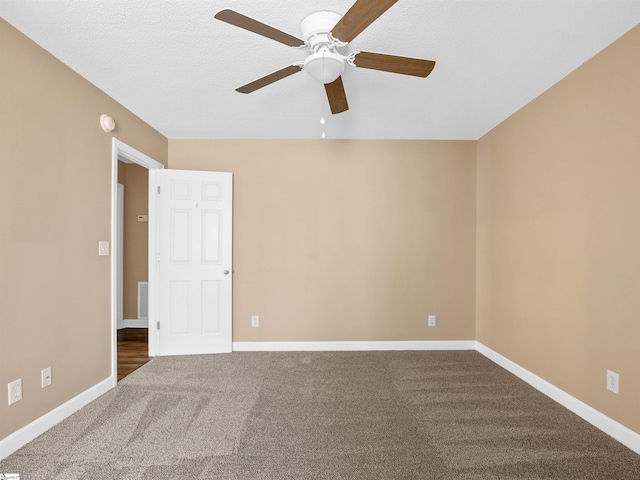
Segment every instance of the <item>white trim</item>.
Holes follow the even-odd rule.
[[[0,441],[0,460],[4,459],[19,449],[62,421],[81,408],[85,406],[113,388],[114,383],[113,379],[109,377],[85,391],[58,407],[42,416]]]
[[[116,234],[117,241],[112,244],[112,252],[117,263],[116,296],[116,301],[117,329],[124,328],[123,302],[124,298],[123,293],[124,277],[123,258],[124,232],[124,185],[117,182],[117,201],[116,208],[117,214],[116,223],[117,227]]]
[[[635,452],[640,454],[640,435],[576,398],[503,356],[480,343],[476,341],[476,350],[500,366],[518,377],[552,399]]]
[[[137,288],[137,318],[140,319],[148,320],[148,281],[138,281]],[[146,293],[146,306],[142,300],[141,302],[142,291],[146,288],[147,292]],[[142,314],[146,308],[146,316]]]
[[[135,163],[149,170],[165,169],[164,165],[143,153],[130,146],[114,137],[112,145],[114,153],[117,153],[116,161],[119,159],[127,163]]]
[[[476,342],[472,340],[462,340],[460,341],[338,341],[316,342],[233,342],[233,351],[393,351],[416,350],[475,350],[475,346]]]
[[[123,319],[123,324],[121,328],[148,328],[148,319]]]
[[[157,309],[154,303],[158,294],[154,291],[157,284],[157,267],[156,263],[158,239],[157,234],[157,200],[156,189],[157,184],[154,172],[164,168],[164,165],[132,147],[113,137],[112,142],[112,190],[111,213],[111,246],[117,245],[117,193],[118,159],[128,163],[135,163],[149,170],[149,188],[148,223],[149,235],[148,239],[149,245],[149,270],[148,274],[149,288],[149,324],[155,321]],[[117,314],[117,263],[116,256],[111,254],[111,359],[112,371],[111,378],[114,387],[117,383],[117,331],[118,327]],[[156,356],[157,335],[154,330],[150,330],[149,341],[149,356]]]

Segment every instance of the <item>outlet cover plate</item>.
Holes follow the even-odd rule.
[[[12,405],[12,404],[22,400],[22,379],[20,378],[8,384],[8,405]]]
[[[428,326],[431,327],[435,327],[436,325],[436,315],[428,315]]]
[[[99,256],[109,256],[110,252],[110,246],[108,241],[99,241]]]
[[[607,370],[607,390],[611,391],[614,393],[619,394],[619,374],[616,373],[611,371]]]
[[[251,323],[252,327],[259,327],[259,316],[255,315],[254,314],[251,318]]]

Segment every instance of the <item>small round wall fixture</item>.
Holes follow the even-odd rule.
[[[105,114],[102,114],[100,118],[100,125],[104,132],[108,133],[112,132],[115,128],[116,124],[113,118]]]

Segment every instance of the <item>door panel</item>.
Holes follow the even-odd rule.
[[[203,318],[203,332],[206,334],[214,334],[220,332],[220,313],[221,293],[220,282],[210,281],[202,281],[202,296]]]
[[[160,314],[159,355],[174,355],[230,352],[232,343],[232,174],[228,173],[165,170],[159,173],[160,197],[160,252],[159,256]]]
[[[220,249],[222,242],[220,237],[222,232],[221,224],[222,216],[220,211],[203,211],[202,215],[203,221],[202,220],[203,227],[202,232],[203,238],[202,242],[203,250],[203,262],[206,264],[215,264],[220,262]]]
[[[171,240],[170,247],[172,264],[177,264],[181,263],[186,264],[190,264],[190,255],[192,246],[190,237],[192,232],[191,229],[191,212],[184,210],[171,210]]]

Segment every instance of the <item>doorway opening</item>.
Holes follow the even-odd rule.
[[[118,272],[117,305],[117,371],[118,381],[134,371],[149,360],[148,351],[148,210],[149,195],[148,190],[149,178],[148,170],[143,166],[118,158],[117,211],[117,245],[115,249]]]
[[[164,168],[162,164],[114,138],[112,146],[112,237],[111,285],[112,313],[112,379],[114,387],[119,380],[154,356],[157,337],[152,326],[156,325],[157,308],[154,288],[157,284],[157,268],[155,264],[157,248],[157,209],[155,172]],[[130,211],[125,215],[126,199],[130,200]],[[129,236],[126,240],[124,232],[128,230]],[[125,224],[126,217],[132,217]]]

